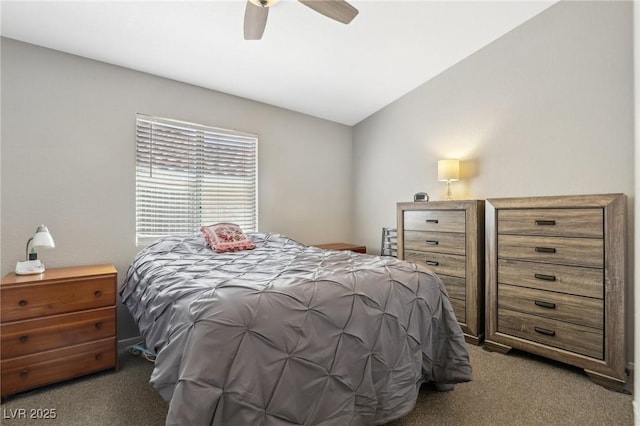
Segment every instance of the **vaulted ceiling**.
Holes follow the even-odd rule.
[[[249,42],[242,37],[246,1],[13,1],[2,0],[0,13],[2,36],[172,79],[285,108],[347,125],[354,125],[554,4],[552,0],[520,1],[350,1],[360,12],[348,26],[319,14],[295,0],[282,0],[270,8],[266,29],[261,40]]]

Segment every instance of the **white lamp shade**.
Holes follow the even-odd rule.
[[[459,160],[455,159],[449,159],[445,160],[438,160],[438,181],[455,181],[459,180]]]
[[[46,226],[40,225],[37,229],[32,241],[32,247],[44,247],[53,248],[55,247],[55,243],[53,239]]]

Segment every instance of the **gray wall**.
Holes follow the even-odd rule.
[[[349,240],[351,235],[351,150],[352,128],[342,125],[240,98],[3,38],[1,42],[2,67],[1,228],[2,276],[14,269],[16,261],[23,260],[26,241],[41,223],[47,224],[54,237],[56,249],[40,251],[40,257],[48,268],[99,263],[112,263],[116,265],[121,283],[128,266],[139,249],[135,244],[135,116],[137,112],[259,134],[259,230],[283,233],[306,244]],[[135,336],[137,331],[126,311],[119,308],[119,339]]]
[[[444,199],[446,184],[437,181],[437,160],[447,158],[463,159],[465,180],[451,184],[454,197],[460,199],[622,192],[629,196],[629,265],[627,307],[629,348],[633,340],[633,211],[634,201],[633,47],[632,2],[560,2],[357,125],[354,129],[354,240],[372,247],[378,244],[381,227],[396,224],[396,202],[412,200],[414,192],[427,191],[433,199]]]

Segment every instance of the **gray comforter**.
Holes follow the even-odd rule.
[[[436,275],[411,263],[392,258],[307,247],[281,235],[256,233],[249,235],[258,247],[254,250],[220,254],[210,249],[201,235],[165,238],[141,251],[129,269],[120,295],[138,325],[147,347],[158,354],[150,382],[169,403],[167,425],[356,425],[381,424],[405,415],[413,409],[420,385],[426,381],[444,384],[471,381],[471,368],[463,335],[441,281]]]

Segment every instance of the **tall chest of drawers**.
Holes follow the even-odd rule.
[[[583,368],[593,381],[611,389],[623,390],[625,382],[625,305],[626,197],[621,194],[554,197],[488,199],[486,207],[486,277],[487,293],[486,310],[487,332],[485,343],[487,349],[507,353],[512,347]]]
[[[455,313],[468,343],[478,344],[482,341],[484,334],[484,200],[464,200],[458,201],[411,202],[397,204],[397,249],[399,258],[419,264],[437,273],[445,285]]]
[[[117,272],[112,265],[90,266],[50,269],[41,274],[20,276],[12,273],[3,278],[0,287],[0,328],[1,344],[0,349],[1,391],[2,397],[26,390],[98,371],[117,367],[116,310]]]

